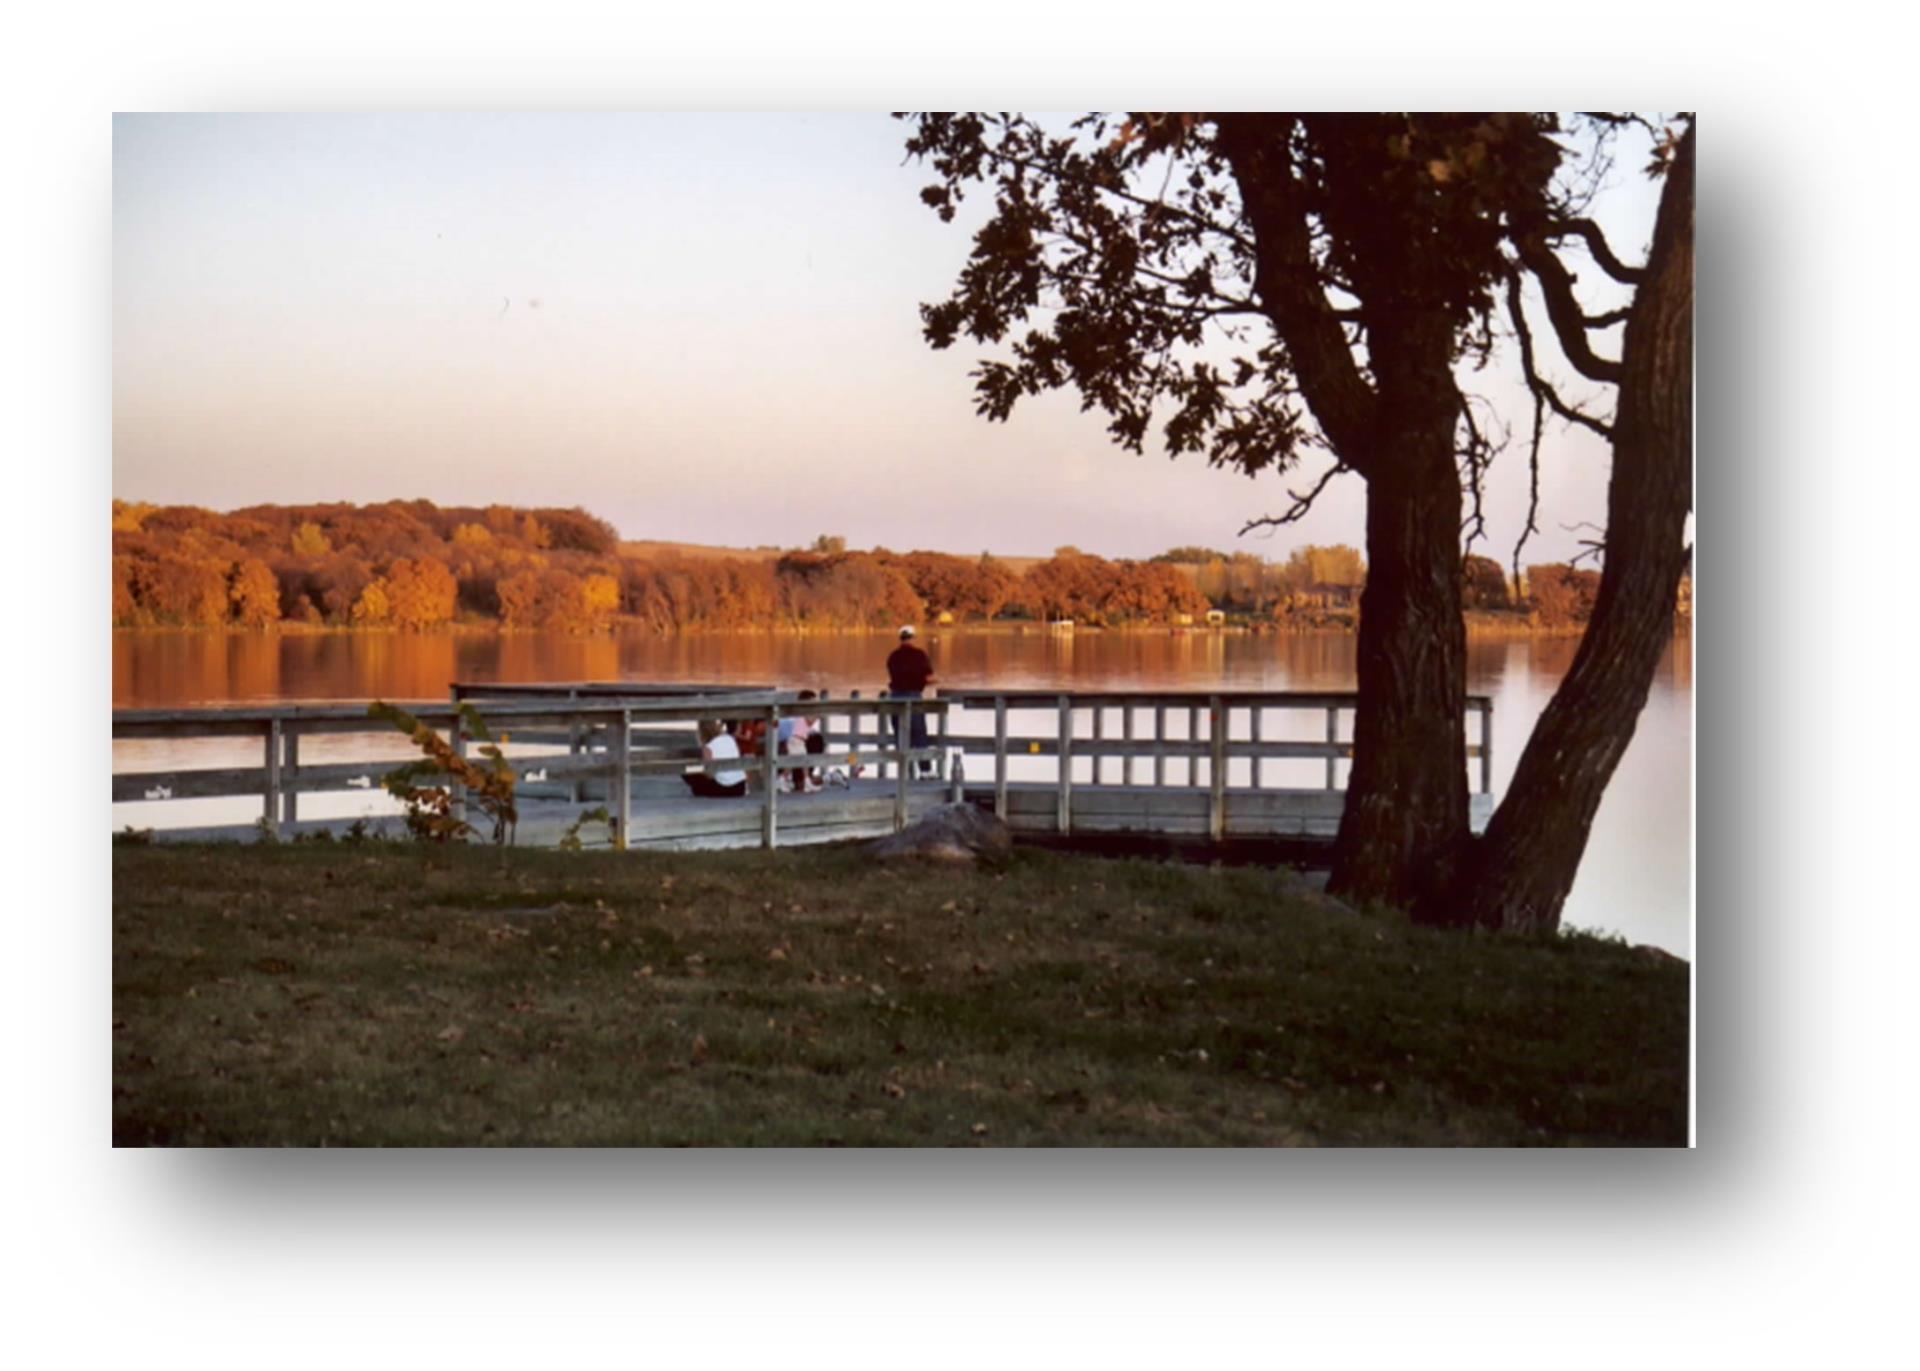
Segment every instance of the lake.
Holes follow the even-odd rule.
[[[390,698],[445,700],[450,682],[610,680],[731,682],[845,692],[883,689],[892,633],[615,635],[595,638],[464,630],[423,636],[388,633],[210,633],[116,631],[113,637],[114,708]],[[929,631],[925,639],[944,686],[958,688],[1353,690],[1355,640],[1348,634],[1257,634],[1201,631],[1049,632],[1040,627]],[[1662,659],[1641,722],[1597,816],[1582,871],[1566,907],[1565,921],[1691,956],[1692,638],[1678,635]],[[1494,791],[1501,796],[1533,724],[1573,658],[1578,640],[1556,636],[1469,640],[1468,690],[1494,700]],[[153,743],[116,743],[115,769],[142,770],[161,764]],[[116,805],[113,825],[153,823],[150,805]],[[396,737],[392,756],[406,756],[404,741]]]

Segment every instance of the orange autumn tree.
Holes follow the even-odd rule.
[[[453,617],[458,588],[454,576],[444,564],[432,558],[402,559],[393,563],[385,578],[390,620],[396,625],[410,629],[425,629],[446,623]]]
[[[246,627],[270,627],[280,620],[280,592],[279,583],[271,568],[258,558],[247,558],[236,564],[229,577],[229,595],[234,621]]]

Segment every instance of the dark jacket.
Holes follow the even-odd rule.
[[[903,642],[887,659],[890,692],[922,692],[935,673],[929,655],[910,642]]]

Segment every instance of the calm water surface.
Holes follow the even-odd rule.
[[[892,634],[703,634],[582,638],[537,634],[216,634],[118,631],[113,638],[115,708],[386,698],[445,700],[450,682],[615,680],[671,682],[704,681],[867,692],[883,688]],[[930,632],[925,642],[947,687],[1166,689],[1254,688],[1345,691],[1354,689],[1354,639],[1349,635],[1258,635],[1205,632],[1049,632],[998,630]],[[1566,921],[1691,956],[1691,639],[1678,636],[1660,664],[1639,728],[1597,816],[1582,872],[1567,906]],[[1501,795],[1533,723],[1573,658],[1575,639],[1523,638],[1468,643],[1468,690],[1494,699],[1494,787]],[[121,743],[115,746],[115,769],[142,770],[157,765],[152,744]],[[115,806],[114,824],[153,822],[148,806]]]

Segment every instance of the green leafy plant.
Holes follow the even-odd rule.
[[[424,756],[382,776],[382,786],[405,806],[407,829],[417,840],[439,842],[466,840],[478,831],[454,812],[456,786],[465,789],[465,799],[486,815],[492,826],[491,841],[497,845],[510,842],[517,822],[515,787],[517,778],[478,713],[470,703],[460,703],[457,712],[459,730],[479,745],[480,764],[457,754],[450,741],[400,707],[378,700],[369,704],[368,715],[391,723],[420,748]]]
[[[606,825],[610,844],[615,832],[615,821],[606,807],[602,806],[584,812],[567,828],[557,843],[557,847],[563,850],[574,851],[583,850],[581,831],[585,825],[597,822]]]

